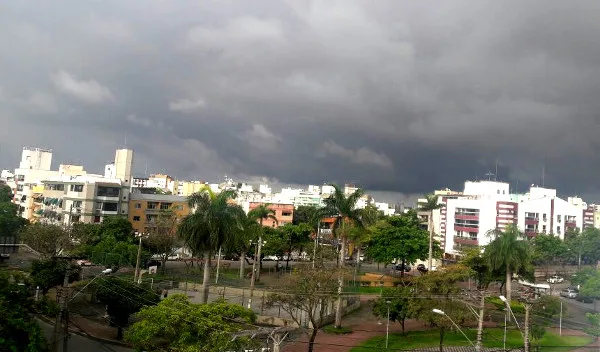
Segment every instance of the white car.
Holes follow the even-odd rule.
[[[557,283],[562,283],[564,280],[565,279],[559,276],[555,275],[553,276],[552,276],[548,279],[547,280],[548,283],[556,284]]]
[[[273,255],[267,255],[263,257],[263,261],[276,261],[280,259],[277,256]]]

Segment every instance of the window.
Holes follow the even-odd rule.
[[[146,221],[149,223],[154,223],[156,221],[157,217],[156,215],[147,215],[146,217]]]
[[[72,206],[74,208],[80,208],[82,205],[82,201],[73,201]]]
[[[544,212],[542,217],[544,222],[547,221],[547,214],[545,213]]]
[[[479,225],[479,221],[477,220],[470,220],[456,219],[455,221],[455,225],[457,226],[471,228],[477,229]]]
[[[456,215],[479,215],[479,209],[463,208],[457,208],[456,211]]]
[[[561,223],[561,215],[557,215],[557,223]]]
[[[102,210],[107,211],[118,211],[118,203],[114,202],[115,203],[111,202],[112,203],[103,203]]]
[[[292,213],[289,211],[283,211],[282,214],[282,216],[292,216]]]
[[[141,209],[141,203],[136,203],[135,205],[135,209]]]
[[[539,219],[539,215],[538,213],[534,213],[526,212],[525,215],[526,220],[537,220]]]
[[[17,175],[16,178],[17,181],[22,181],[20,182],[24,181],[24,177],[26,176],[23,175]]]
[[[71,217],[71,222],[74,223],[78,223],[80,221],[80,217],[79,215],[75,215]]]
[[[160,205],[160,209],[163,210],[167,210],[171,208],[172,203],[161,203]]]
[[[45,190],[54,191],[64,191],[64,184],[45,184],[44,187]]]
[[[141,220],[140,216],[134,216],[133,219],[133,221],[138,222]]]
[[[148,202],[147,205],[147,209],[157,209],[158,205],[158,203],[156,202]]]
[[[547,229],[546,231],[546,225],[543,225],[542,228],[542,232],[545,233],[546,233]]]
[[[118,197],[120,194],[120,189],[117,187],[113,187],[99,186],[97,190],[97,196],[112,197]]]
[[[99,216],[95,216],[94,219],[94,223],[99,223],[101,221],[101,217]]]
[[[557,226],[556,231],[557,234],[560,234],[561,233],[561,229],[560,226]]]
[[[83,190],[83,185],[77,185],[74,184],[70,185],[70,191],[75,192],[82,192]]]

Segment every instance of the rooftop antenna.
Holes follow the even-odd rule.
[[[497,181],[498,169],[498,160],[496,157],[495,164],[495,168],[494,181]]]
[[[542,167],[542,187],[545,187],[545,163]]]
[[[490,172],[492,171],[488,171],[485,175],[486,176],[488,176],[488,181],[491,181],[491,177],[496,175]]]
[[[148,163],[146,159],[145,170],[145,177],[149,176],[148,175]]]

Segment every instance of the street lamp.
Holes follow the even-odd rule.
[[[519,330],[522,336],[523,336],[523,333],[513,312],[508,301],[505,296],[501,295],[499,297],[501,301],[503,301],[507,307],[513,318],[515,322],[515,323]]]
[[[388,349],[389,331],[390,312],[390,305],[391,301],[387,300],[389,301],[386,301],[387,309],[387,314],[386,333],[386,342],[385,346],[386,350]]]
[[[439,309],[432,309],[432,312],[437,314],[442,315],[449,319],[453,325],[457,328],[469,343],[476,349],[476,347],[473,343],[454,321],[443,311]]]
[[[73,300],[76,296],[85,290],[94,280],[103,275],[107,275],[111,273],[112,271],[112,269],[108,268],[106,269],[105,269],[91,280],[79,291],[74,295],[73,295],[69,301],[69,302]]]

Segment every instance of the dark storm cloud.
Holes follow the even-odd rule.
[[[374,190],[419,193],[442,187],[459,188],[465,179],[483,178],[499,164],[499,178],[523,185],[540,182],[543,168],[546,185],[557,187],[562,194],[599,195],[596,181],[600,101],[600,58],[597,37],[600,32],[600,7],[594,0],[567,4],[563,1],[377,1],[328,0],[318,1],[66,1],[50,4],[28,1],[12,1],[0,5],[0,68],[0,114],[2,147],[0,161],[15,166],[21,145],[54,147],[57,161],[82,161],[94,172],[113,157],[114,149],[126,144],[136,150],[136,172],[168,172],[179,177],[215,180],[225,175],[258,181],[265,177],[286,184],[352,181]]]

